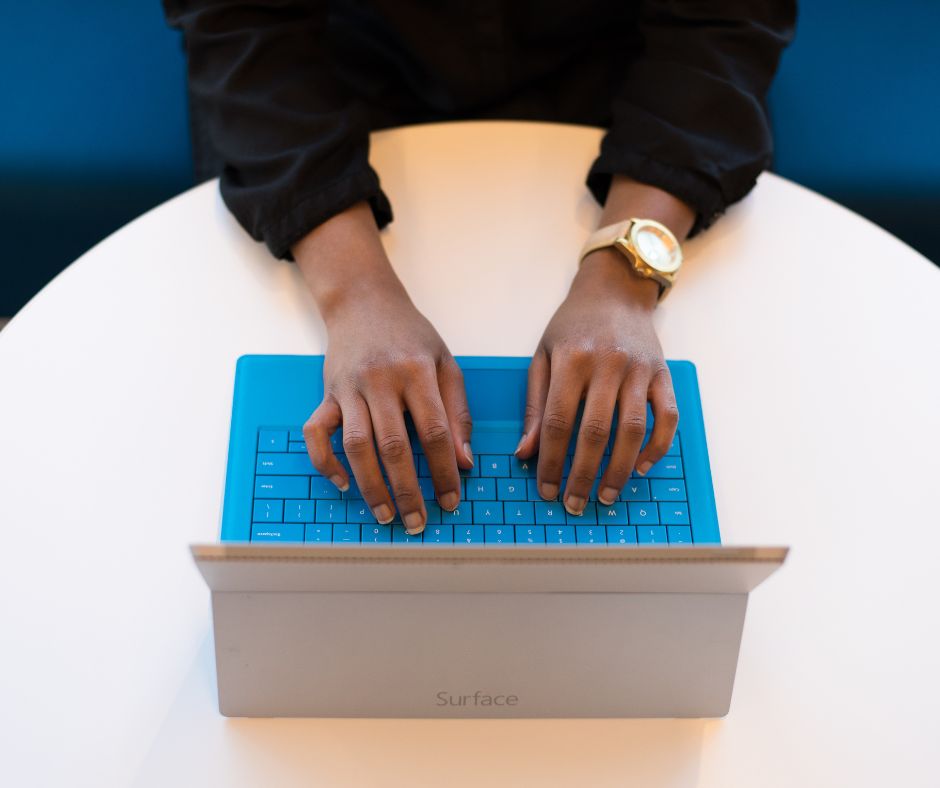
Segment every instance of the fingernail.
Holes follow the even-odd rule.
[[[527,433],[523,433],[523,434],[514,452],[514,455],[517,455],[521,449],[526,439]]]
[[[451,491],[440,496],[439,501],[442,508],[448,511],[453,511],[457,506],[459,502],[459,497],[458,493]]]
[[[349,489],[349,483],[342,478],[339,474],[336,474],[332,476],[331,475],[330,480],[340,491],[344,492]]]
[[[388,505],[383,503],[373,508],[373,514],[379,524],[385,525],[391,522],[394,516],[392,510]]]
[[[540,494],[544,499],[553,500],[557,497],[559,488],[557,484],[551,483],[543,483],[540,487]]]
[[[650,469],[652,467],[652,463],[649,461],[645,461],[638,465],[636,469],[638,474],[642,476],[646,474]]]
[[[470,461],[471,465],[474,463],[473,455],[470,444],[469,442],[465,442],[463,446],[464,451],[467,458]]]
[[[421,512],[416,511],[403,516],[406,533],[409,535],[415,535],[422,532],[425,526],[424,517]]]
[[[617,489],[608,486],[601,489],[598,495],[598,500],[605,505],[609,505],[615,502],[619,494]]]
[[[585,507],[585,499],[579,496],[571,495],[565,499],[564,504],[567,511],[573,515],[582,515]]]

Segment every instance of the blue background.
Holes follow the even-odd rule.
[[[193,185],[186,110],[185,65],[179,35],[167,28],[157,0],[41,0],[6,5],[0,30],[0,246],[0,315],[13,313],[50,278],[94,243],[147,209]],[[796,41],[786,53],[770,102],[777,147],[776,171],[852,207],[892,231],[936,261],[940,261],[940,159],[936,148],[940,137],[940,3],[935,0],[807,0],[802,5]]]

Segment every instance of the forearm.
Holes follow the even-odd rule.
[[[388,261],[372,211],[367,203],[360,202],[319,225],[292,247],[292,253],[324,318],[328,323],[336,312],[344,309],[352,303],[368,300],[371,294],[383,293],[389,297],[399,296],[408,299],[404,288]]]
[[[656,187],[641,183],[625,176],[617,175],[613,179],[598,226],[604,226],[635,217],[656,220],[668,227],[681,242],[686,238],[695,220],[695,213],[693,208],[669,193]]]

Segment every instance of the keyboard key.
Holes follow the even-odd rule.
[[[501,524],[504,522],[503,517],[503,506],[501,502],[495,501],[473,501],[473,522],[476,524]]]
[[[391,528],[386,525],[377,525],[365,524],[361,526],[361,541],[364,543],[386,543],[391,541]]]
[[[304,542],[304,528],[303,524],[252,523],[251,542]]]
[[[287,452],[288,442],[288,430],[259,430],[258,452]]]
[[[460,476],[469,478],[474,477],[479,477],[480,473],[479,470],[479,466],[476,462],[471,468],[467,469],[459,469]]]
[[[254,498],[272,498],[287,499],[308,498],[310,479],[305,476],[256,476],[255,483]]]
[[[423,454],[416,457],[415,467],[419,477],[431,477],[431,469],[427,457]]]
[[[289,442],[299,442],[303,443],[304,439],[303,433],[302,429],[291,429],[289,432]]]
[[[510,476],[516,478],[534,478],[536,474],[537,464],[534,459],[522,460],[514,456],[509,459],[510,469]]]
[[[334,542],[360,542],[360,524],[337,524],[333,526],[332,538]]]
[[[496,480],[492,478],[475,478],[467,481],[466,496],[468,501],[474,501],[481,500],[492,501],[496,499]]]
[[[345,492],[340,494],[343,499],[356,500],[362,500],[363,497],[354,476],[350,473],[349,480],[349,489]]]
[[[347,523],[360,523],[372,525],[378,523],[368,505],[363,500],[347,501],[346,518]]]
[[[252,518],[254,523],[277,523],[282,522],[283,516],[284,502],[281,500],[255,500],[253,507],[253,514]]]
[[[257,455],[256,473],[267,475],[313,475],[318,473],[311,463],[308,454],[293,454],[287,453],[281,454],[261,453]]]
[[[440,525],[443,511],[436,501],[426,501],[425,505],[427,513],[426,525]]]
[[[506,502],[504,505],[504,514],[505,522],[517,525],[535,524],[534,507],[533,502]]]
[[[597,503],[597,519],[599,524],[606,525],[627,525],[629,521],[627,513],[627,505],[623,502],[616,502],[609,505]]]
[[[515,539],[514,527],[510,525],[485,525],[485,542],[490,543],[514,543]]]
[[[303,523],[314,522],[315,501],[310,500],[289,500],[284,502],[284,522],[301,522]]]
[[[545,530],[546,532],[546,543],[571,544],[576,542],[576,536],[575,527],[570,525],[565,525],[561,526],[547,526]]]
[[[476,455],[512,455],[518,444],[522,434],[520,422],[518,430],[503,430],[489,431],[482,428],[478,425],[473,434],[471,441],[471,447]]]
[[[651,526],[637,526],[637,534],[638,542],[642,544],[667,543],[667,538],[666,527],[659,525]]]
[[[538,489],[537,479],[533,478],[526,479],[527,495],[527,499],[531,501],[543,501]]]
[[[692,543],[692,536],[690,526],[674,525],[670,525],[667,527],[668,543]]]
[[[660,522],[665,525],[690,525],[688,506],[684,503],[663,503],[659,505],[660,515]]]
[[[604,526],[590,525],[576,525],[576,536],[578,544],[587,544],[606,543],[606,530]]]
[[[462,502],[456,509],[450,512],[443,510],[441,512],[441,523],[447,525],[468,525],[472,523],[472,504],[468,502]]]
[[[432,479],[427,477],[418,477],[417,481],[423,498],[427,501],[435,499],[435,491]]]
[[[585,507],[581,515],[575,515],[565,512],[566,516],[566,523],[578,526],[582,525],[597,524],[597,517],[596,504],[588,502]]]
[[[515,528],[515,539],[516,543],[524,544],[545,543],[545,527],[540,525],[533,525],[521,526],[517,525]]]
[[[311,478],[310,493],[310,497],[316,499],[341,499],[341,494],[337,487],[327,479],[321,476],[315,476]]]
[[[454,528],[454,542],[459,543],[472,544],[484,542],[484,526],[480,525],[471,525],[469,526],[459,526]]]
[[[680,456],[680,437],[678,431],[677,431],[669,448],[666,452],[667,456]]]
[[[682,462],[680,458],[675,456],[666,456],[658,462],[654,464],[646,475],[649,478],[683,478],[683,473]]]
[[[637,540],[636,528],[632,526],[607,526],[607,540],[609,544],[635,544]]]
[[[454,538],[453,531],[453,526],[447,525],[433,525],[427,527],[424,533],[424,543],[452,543]]]
[[[526,486],[524,480],[513,478],[500,478],[496,480],[497,493],[496,497],[500,500],[509,501],[526,501]]]
[[[534,503],[535,517],[536,523],[542,525],[560,525],[566,523],[566,512],[560,503],[539,501]]]
[[[486,477],[505,477],[509,476],[509,457],[504,455],[482,455],[480,458],[480,468],[481,476]]]
[[[391,528],[392,532],[392,542],[397,543],[421,543],[423,540],[423,533],[413,534],[409,534],[406,532],[402,523],[394,523]]]
[[[622,491],[620,497],[620,501],[650,501],[650,482],[644,479],[640,479],[630,478],[627,484]]]
[[[651,525],[659,523],[659,517],[656,503],[631,502],[627,504],[628,508],[629,522],[634,525]]]
[[[342,429],[338,429],[330,438],[331,447],[334,453],[344,452],[343,439],[343,434]]]
[[[305,528],[305,542],[324,542],[328,543],[332,541],[332,525],[319,523],[307,524]]]
[[[288,445],[288,451],[292,453],[300,453],[307,454],[307,451],[305,443],[301,441],[299,442],[294,441],[290,441]]]
[[[649,483],[651,496],[653,500],[660,501],[683,501],[687,500],[686,488],[684,480],[658,479],[651,479]]]
[[[323,500],[317,500],[315,514],[317,523],[345,523],[347,502],[343,501]]]

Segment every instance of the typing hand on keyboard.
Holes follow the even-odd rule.
[[[349,490],[353,473],[364,503],[378,522],[391,523],[396,507],[410,533],[421,533],[430,515],[418,481],[403,412],[410,412],[428,462],[428,478],[441,509],[454,510],[460,502],[460,479],[458,469],[473,465],[469,449],[471,425],[461,371],[438,333],[413,305],[388,262],[369,206],[361,202],[323,223],[294,246],[293,252],[326,322],[329,342],[323,368],[324,399],[302,429],[310,457],[317,471],[336,488],[337,494]],[[330,438],[342,423],[343,445],[332,444]],[[384,479],[379,461],[388,475]]]
[[[670,374],[652,323],[652,314],[657,301],[658,285],[635,274],[617,251],[603,248],[586,256],[567,297],[548,324],[530,367],[525,424],[517,456],[532,459],[538,451],[537,488],[543,499],[553,499],[561,492],[566,511],[575,515],[589,512],[594,488],[617,407],[619,411],[611,453],[598,488],[596,500],[613,505],[634,469],[642,475],[664,456],[676,431],[678,412]],[[570,472],[565,466],[581,400],[585,401]],[[651,403],[655,424],[645,446],[647,400]]]

